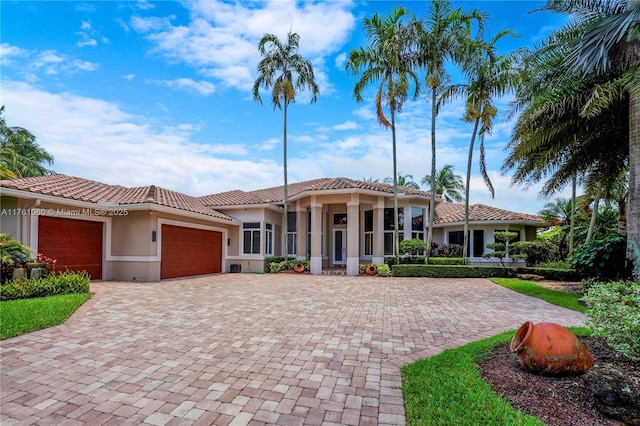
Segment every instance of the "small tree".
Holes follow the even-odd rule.
[[[518,259],[525,259],[527,255],[510,253],[509,243],[513,241],[519,234],[515,232],[505,231],[495,231],[493,234],[496,241],[497,242],[488,244],[485,246],[495,251],[483,254],[482,257],[487,258],[497,258],[502,266],[507,266],[507,262],[512,262]]]
[[[400,242],[400,253],[404,254],[408,254],[410,256],[415,259],[417,256],[424,255],[426,251],[426,242],[423,240],[413,238],[415,239],[404,240]]]

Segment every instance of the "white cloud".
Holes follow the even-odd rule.
[[[352,121],[346,121],[346,122],[336,125],[335,125],[331,128],[334,130],[354,130],[358,128],[358,126],[356,122]]]
[[[81,21],[80,31],[75,33],[81,38],[75,45],[80,48],[85,47],[96,47],[98,44],[97,38],[100,38],[101,42],[104,44],[108,43],[108,39],[105,37],[99,35],[98,31],[93,28],[90,22],[86,21]]]
[[[342,52],[336,56],[335,61],[335,67],[342,70],[347,60],[347,56],[346,52]]]
[[[126,74],[128,75],[124,75],[123,77],[126,81],[131,82],[135,77],[135,75],[133,74]]]
[[[0,56],[2,59],[2,65],[7,67],[16,68],[28,81],[38,81],[38,73],[43,73],[48,76],[63,74],[72,74],[78,72],[89,72],[97,70],[99,65],[93,62],[85,61],[60,53],[54,50],[47,50],[41,51],[24,49],[4,43],[1,45]],[[20,57],[21,61],[12,61],[16,57]]]
[[[253,82],[253,71],[260,57],[257,48],[258,40],[266,33],[272,33],[283,39],[291,29],[301,37],[300,46],[303,56],[313,59],[317,79],[324,92],[328,93],[331,89],[324,71],[324,57],[334,52],[342,46],[355,26],[355,19],[351,11],[353,4],[348,1],[318,3],[274,1],[255,3],[229,3],[218,1],[184,3],[190,12],[190,20],[187,25],[173,25],[174,17],[131,17],[130,26],[144,35],[154,44],[152,53],[164,56],[172,61],[184,63],[198,69],[206,75],[217,78],[226,86],[248,90]]]
[[[179,90],[202,95],[207,96],[215,92],[215,86],[209,82],[205,81],[195,81],[191,79],[187,78],[180,78],[178,79],[161,81],[157,81],[156,83],[165,85],[169,87],[174,90]]]
[[[273,161],[265,160],[253,162],[243,159],[230,159],[222,156],[247,154],[244,145],[204,144],[192,142],[191,126],[165,127],[151,118],[133,115],[122,110],[117,104],[67,93],[54,93],[41,90],[26,83],[3,80],[2,84],[3,102],[6,106],[6,120],[14,125],[25,127],[36,135],[38,144],[55,156],[53,168],[57,172],[124,186],[156,185],[193,195],[199,195],[240,188],[255,188],[280,184],[281,169]],[[40,117],[48,117],[45,122]]]

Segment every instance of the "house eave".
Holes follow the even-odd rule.
[[[116,208],[123,211],[154,211],[202,220],[213,221],[226,224],[240,225],[241,222],[233,218],[227,219],[203,214],[173,207],[159,205],[154,203],[126,204],[106,202],[92,202],[38,193],[10,188],[2,187],[0,194],[23,199],[37,200],[74,207],[87,209],[102,210],[110,208]]]

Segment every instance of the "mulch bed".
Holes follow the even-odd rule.
[[[510,352],[508,343],[495,345],[486,358],[477,364],[481,367],[481,377],[491,385],[493,391],[504,398],[516,409],[538,417],[546,424],[553,426],[597,425],[619,425],[620,423],[605,417],[595,408],[593,397],[585,391],[583,376],[567,377],[550,377],[533,374],[521,367],[517,355]],[[611,349],[602,338],[590,337],[579,337],[593,356],[596,364],[609,364],[623,372],[640,371],[640,362],[632,362]]]

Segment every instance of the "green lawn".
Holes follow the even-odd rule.
[[[503,278],[490,278],[493,282],[517,292],[544,300],[552,304],[560,306],[581,312],[586,312],[586,307],[578,302],[581,297],[581,295],[548,289],[532,282],[517,279]]]
[[[516,330],[512,330],[490,338],[468,344],[459,348],[446,350],[438,355],[406,365],[402,369],[403,386],[407,423],[413,425],[544,425],[537,417],[526,415],[510,406],[506,401],[491,392],[490,386],[480,377],[476,361],[481,359],[498,343],[511,341]],[[493,282],[518,292],[542,299],[556,305],[583,312],[586,308],[578,303],[579,295],[547,289],[531,282],[514,279],[494,278]],[[589,333],[588,328],[570,328],[577,335],[585,335]]]
[[[78,294],[72,294],[38,298],[23,299],[0,302],[0,340],[37,330],[53,326],[62,323],[86,301],[92,296],[88,293],[82,293]]]

